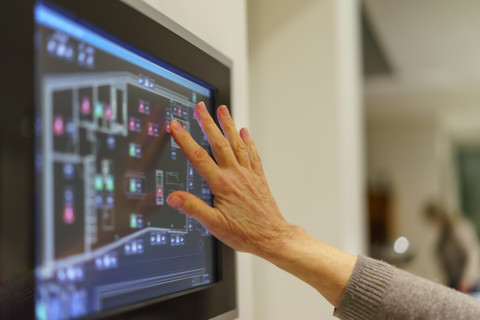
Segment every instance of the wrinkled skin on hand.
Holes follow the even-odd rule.
[[[171,123],[171,132],[173,137],[193,166],[206,181],[215,197],[213,208],[192,194],[182,191],[176,191],[170,194],[167,200],[169,205],[200,221],[215,237],[236,250],[255,254],[264,258],[268,258],[280,249],[291,236],[293,227],[283,218],[271,193],[265,178],[260,158],[253,142],[246,129],[237,131],[226,106],[220,106],[217,110],[217,114],[223,133],[219,129],[207,111],[204,104],[200,101],[195,108],[195,116],[210,144],[216,163],[202,147],[198,145],[176,120]]]

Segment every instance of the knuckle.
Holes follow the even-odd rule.
[[[230,148],[230,146],[227,140],[222,136],[214,140],[214,147],[220,150],[225,150],[229,148]]]
[[[261,159],[258,153],[257,152],[253,152],[252,155],[252,160],[258,163],[261,163]]]
[[[193,152],[194,161],[199,162],[205,161],[209,156],[207,152],[207,151],[202,148],[198,148]]]
[[[236,141],[232,146],[234,152],[239,153],[246,152],[247,150],[247,146],[241,141]]]
[[[261,158],[256,152],[251,155],[251,160],[252,164],[259,172],[263,174],[263,172],[264,172],[262,163]]]

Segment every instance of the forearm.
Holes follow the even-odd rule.
[[[291,226],[290,235],[286,238],[289,240],[285,242],[274,252],[260,255],[282,269],[288,272],[314,287],[320,293],[335,307],[339,305],[342,296],[350,278],[357,260],[357,257],[326,244],[314,238],[306,232],[303,228],[296,226]]]

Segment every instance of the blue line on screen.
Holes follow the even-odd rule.
[[[35,6],[35,21],[40,24],[69,34],[77,39],[95,46],[95,47],[152,72],[186,87],[198,93],[207,97],[211,97],[211,90],[208,89],[150,61],[101,36],[70,20],[41,4]]]

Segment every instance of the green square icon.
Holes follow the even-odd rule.
[[[36,304],[35,311],[36,315],[36,319],[43,320],[47,320],[47,309],[44,303],[40,301],[40,302]]]
[[[135,193],[136,191],[136,179],[130,179],[130,192]]]
[[[97,102],[95,106],[95,116],[99,118],[103,117],[104,115],[104,107],[102,103],[98,102]]]
[[[131,214],[130,217],[130,227],[132,228],[136,228],[137,226],[137,221],[136,214]]]
[[[109,175],[108,177],[107,175],[106,182],[106,189],[109,191],[113,191],[114,189],[114,181],[113,176]]]
[[[130,143],[129,151],[129,155],[132,157],[136,157],[136,144],[134,143]]]
[[[103,190],[103,181],[102,176],[101,174],[97,174],[95,177],[95,189],[98,190]]]

